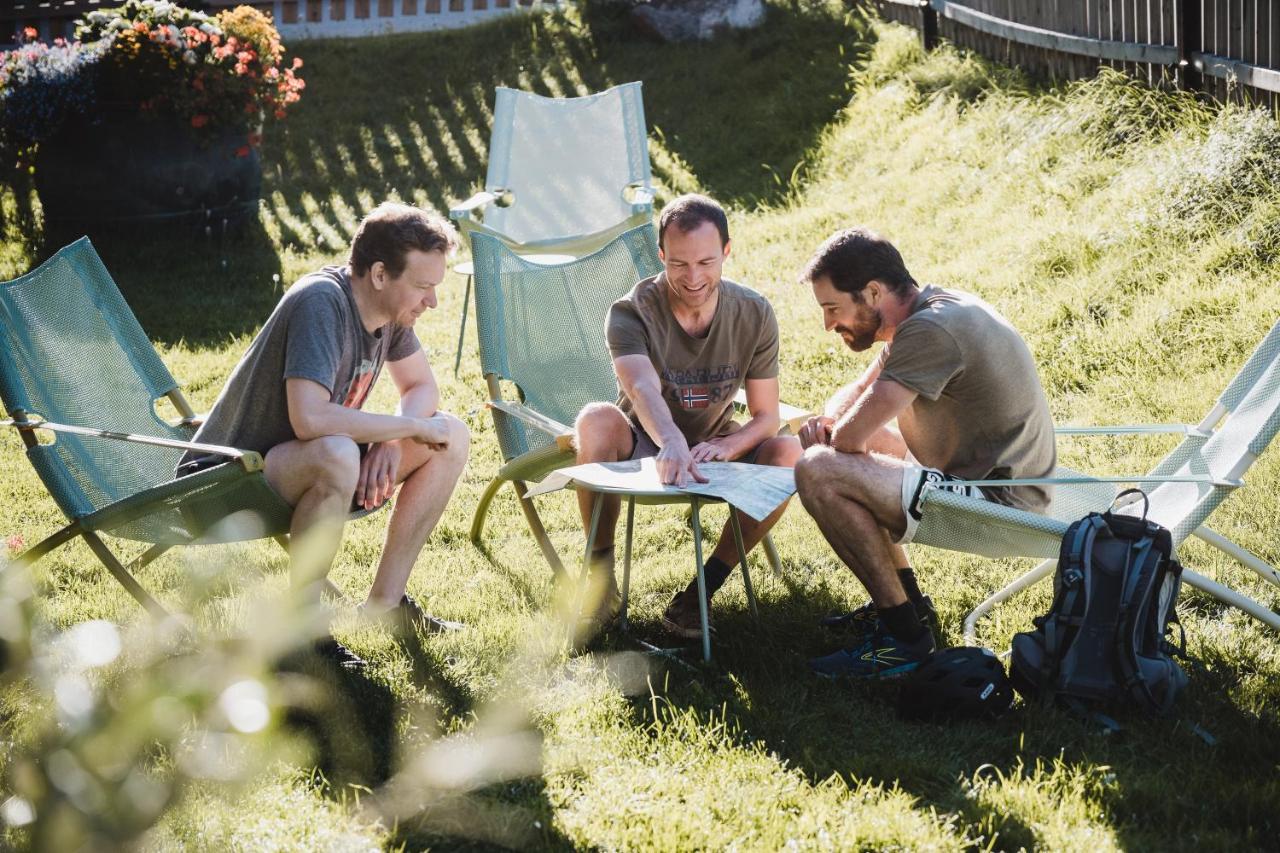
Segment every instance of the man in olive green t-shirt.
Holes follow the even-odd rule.
[[[603,462],[654,457],[664,483],[683,485],[692,480],[706,482],[697,463],[712,461],[738,461],[791,466],[802,453],[798,441],[779,438],[778,325],[769,302],[752,290],[721,278],[722,266],[729,253],[728,219],[719,204],[704,196],[686,195],[669,202],[660,215],[658,237],[664,272],[640,282],[611,308],[605,328],[619,387],[618,401],[589,403],[576,418],[575,431],[578,463]],[[619,501],[606,497],[601,511],[595,548],[589,562],[593,589],[592,619],[603,626],[619,612],[620,600],[613,572],[613,539]],[[701,637],[696,579],[674,597],[663,616],[663,626],[680,637]],[[708,601],[738,563],[734,540],[728,524],[705,568]],[[782,506],[761,523],[738,513],[746,549],[752,549],[786,508]],[[732,420],[734,396],[745,385],[750,420],[740,425]],[[578,493],[584,524],[589,526],[594,495],[584,490]]]
[[[971,294],[930,286],[919,288],[894,246],[866,229],[850,229],[833,235],[813,256],[803,274],[822,309],[826,329],[837,331],[851,350],[864,351],[878,340],[885,346],[861,377],[832,396],[823,415],[809,419],[798,436],[806,452],[795,468],[798,493],[832,547],[869,591],[872,602],[838,620],[859,628],[865,641],[809,662],[820,675],[863,677],[892,676],[910,671],[934,650],[932,602],[921,593],[903,547],[914,535],[921,517],[921,498],[925,488],[940,488],[1034,512],[1044,510],[1051,496],[1044,486],[969,485],[955,480],[1039,479],[1051,476],[1056,464],[1053,424],[1032,356],[1016,330],[991,306]]]

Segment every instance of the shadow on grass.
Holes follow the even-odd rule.
[[[707,719],[725,715],[733,739],[741,747],[761,746],[816,784],[836,774],[848,781],[896,786],[919,799],[919,807],[960,814],[968,825],[997,834],[996,849],[1034,848],[1045,843],[1036,815],[1019,811],[1017,786],[1058,788],[1067,807],[1096,806],[1122,848],[1165,848],[1181,826],[1200,833],[1217,826],[1217,843],[1234,844],[1251,837],[1258,845],[1275,827],[1274,809],[1267,804],[1280,792],[1280,782],[1240,785],[1241,778],[1272,779],[1280,757],[1280,730],[1274,714],[1258,711],[1280,701],[1280,685],[1264,687],[1265,696],[1241,702],[1241,683],[1249,681],[1249,656],[1204,660],[1209,668],[1191,672],[1191,688],[1171,719],[1152,719],[1136,714],[1116,714],[1123,730],[1114,735],[1067,712],[1019,703],[1007,716],[991,722],[923,723],[901,721],[896,714],[898,684],[823,680],[809,673],[806,660],[840,646],[839,636],[817,626],[818,619],[842,606],[825,591],[806,593],[795,584],[762,605],[758,623],[741,603],[716,602],[713,613],[717,632],[711,666],[668,666],[665,698],[675,709],[692,709]],[[632,702],[638,728],[653,733],[651,703],[646,695]],[[633,633],[660,646],[673,644],[655,622],[640,622]],[[988,798],[979,794],[983,784],[1001,777],[1007,787]],[[1198,724],[1218,737],[1211,747],[1194,732]],[[684,659],[697,662],[701,651],[690,643]]]

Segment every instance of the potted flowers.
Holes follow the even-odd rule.
[[[33,162],[46,222],[108,222],[197,216],[233,219],[255,209],[262,179],[258,154],[264,121],[281,119],[299,98],[304,82],[296,73],[302,60],[287,61],[278,34],[268,17],[246,5],[211,16],[164,0],[128,0],[118,8],[91,12],[78,23],[75,42],[46,45],[28,41],[0,58],[0,150],[9,161]]]

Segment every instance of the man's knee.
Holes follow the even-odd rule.
[[[624,444],[630,445],[631,439],[631,430],[630,423],[625,414],[615,404],[604,402],[594,402],[585,406],[579,413],[575,421],[575,443],[580,453],[611,449],[617,450]]]
[[[448,446],[444,453],[449,457],[458,461],[465,461],[468,456],[471,438],[469,429],[465,422],[451,413],[441,412],[437,414],[449,423],[449,439]]]
[[[795,478],[798,494],[804,506],[812,511],[812,506],[821,504],[821,499],[829,489],[831,481],[830,475],[832,455],[836,452],[827,446],[815,445],[803,451],[794,464]]]
[[[305,455],[310,476],[315,485],[344,494],[353,493],[358,480],[360,467],[360,451],[358,445],[350,438],[343,436],[326,436],[308,441]]]
[[[793,436],[775,436],[762,443],[755,457],[756,464],[786,467],[794,467],[801,458],[804,452],[798,439]]]

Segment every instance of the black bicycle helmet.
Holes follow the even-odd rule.
[[[1013,689],[1002,664],[991,650],[975,647],[955,647],[936,652],[919,665],[904,681],[899,698],[898,714],[907,719],[957,720],[995,717],[1008,711],[1013,699]]]

